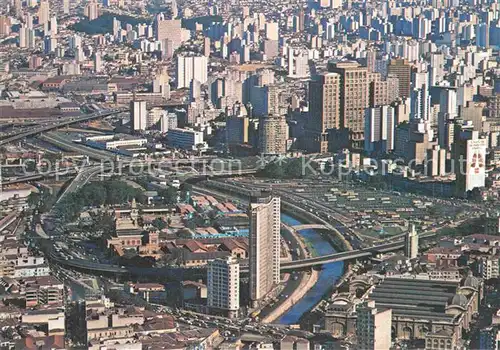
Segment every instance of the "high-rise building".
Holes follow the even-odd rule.
[[[454,162],[453,166],[456,176],[456,195],[462,197],[467,196],[467,192],[477,188],[485,187],[486,171],[486,159],[487,139],[479,137],[479,133],[473,130],[472,124],[469,130],[462,131],[463,127],[458,125],[455,134],[455,139],[453,143],[453,154]]]
[[[365,125],[365,131],[364,150],[369,153],[377,152],[378,153],[387,153],[394,150],[395,135],[394,137],[395,129],[395,111],[391,106],[386,105],[367,109],[366,108]]]
[[[287,151],[288,127],[286,120],[284,116],[276,116],[271,115],[260,118],[259,126],[259,152],[262,154],[285,155]]]
[[[146,130],[147,126],[147,122],[148,114],[146,101],[134,101],[136,100],[130,102],[131,124],[131,131]]]
[[[94,72],[98,73],[102,71],[103,67],[102,62],[102,55],[100,51],[96,51],[94,55]]]
[[[477,27],[477,32],[476,43],[478,47],[483,48],[489,48],[490,44],[490,26],[486,23],[480,23]]]
[[[70,0],[63,0],[63,13],[65,14],[69,14],[70,12]]]
[[[328,136],[328,131],[334,129],[339,129],[340,125],[340,75],[336,73],[326,73],[315,77],[309,84],[309,113],[310,115],[307,126],[307,147],[309,151],[314,152],[325,153],[329,151]]]
[[[208,267],[207,283],[208,295],[208,307],[215,313],[221,312],[230,318],[238,316],[238,311],[240,306],[239,299],[239,287],[240,283],[239,268],[239,261],[234,257],[228,257],[225,259],[217,259],[209,262]]]
[[[186,88],[190,87],[192,80],[196,80],[202,84],[206,83],[207,81],[208,60],[206,56],[184,55],[177,55],[177,88]]]
[[[0,15],[0,38],[3,37],[9,36],[11,31],[11,21],[9,17],[8,16]]]
[[[183,38],[183,31],[181,25],[181,20],[177,20],[173,19],[172,20],[158,19],[156,23],[155,31],[157,40],[162,42],[164,40],[171,40],[172,44],[172,50],[176,49],[182,44]]]
[[[373,107],[390,104],[397,100],[399,95],[399,81],[397,77],[393,76],[389,76],[385,79],[381,79],[381,74],[377,73],[372,73],[370,81],[370,106]]]
[[[431,177],[442,176],[446,176],[446,171],[447,151],[446,149],[442,149],[439,145],[435,145],[430,149],[427,150],[427,155],[424,166],[425,164],[426,175]]]
[[[49,20],[50,12],[50,5],[48,0],[41,0],[38,11],[38,18],[39,24],[43,25],[48,24]]]
[[[392,309],[377,309],[374,301],[368,301],[363,303],[356,308],[356,312],[357,316],[356,323],[357,348],[365,350],[390,350],[392,342],[391,338],[392,320]]]
[[[277,22],[267,22],[265,26],[265,35],[267,40],[279,41],[279,26]]]
[[[388,74],[396,76],[399,80],[399,97],[410,97],[411,75],[412,67],[410,63],[406,60],[402,59],[392,59],[390,63],[387,68]]]
[[[99,17],[99,7],[98,3],[94,0],[90,0],[92,1],[88,2],[84,9],[84,15],[89,19],[87,20],[91,21]]]
[[[273,287],[280,282],[280,198],[271,196],[269,193],[262,193],[258,196],[252,197],[248,212],[250,224],[249,235],[249,244],[250,298],[252,307],[256,307],[261,303],[262,299],[272,291]]]
[[[226,126],[227,130],[226,135],[227,140],[226,140],[228,144],[244,144],[249,142],[249,118],[244,116],[232,116],[227,119]]]
[[[349,130],[349,139],[351,148],[363,149],[364,144],[364,130],[365,124],[364,122],[365,110],[369,105],[369,76],[368,69],[355,62],[340,62],[329,65],[329,71],[340,74],[340,127]]]
[[[405,255],[410,259],[414,259],[418,256],[419,244],[419,239],[414,224],[410,224],[409,229],[405,237]]]

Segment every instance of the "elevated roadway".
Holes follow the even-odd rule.
[[[63,120],[29,130],[12,135],[7,136],[7,137],[0,140],[0,146],[13,142],[38,134],[52,130],[69,125],[73,124],[87,121],[95,119],[107,117],[119,113],[125,112],[129,109],[113,109],[79,117],[72,118]]]

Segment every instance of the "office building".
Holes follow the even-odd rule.
[[[245,116],[232,116],[227,119],[226,126],[227,131],[226,132],[226,139],[227,144],[244,144],[249,142],[249,118]]]
[[[314,78],[309,84],[309,119],[307,125],[307,145],[307,149],[311,152],[327,153],[329,149],[328,136],[328,131],[334,129],[339,129],[340,125],[340,75],[336,73],[325,73]]]
[[[11,21],[9,17],[8,16],[0,15],[0,38],[5,37],[10,35],[11,29]]]
[[[148,116],[147,105],[146,101],[134,101],[136,100],[130,102],[131,124],[131,131],[137,131],[146,130],[147,126],[147,120]]]
[[[410,224],[409,229],[405,237],[405,255],[410,259],[414,259],[418,256],[419,242],[418,235],[416,231],[415,226],[414,224]]]
[[[201,85],[207,82],[208,59],[206,56],[184,55],[179,54],[177,57],[177,88],[190,88],[192,80],[197,80]]]
[[[364,129],[365,125],[364,120],[365,114],[365,110],[369,105],[369,76],[368,69],[355,62],[340,62],[329,65],[329,71],[340,74],[340,127],[349,130],[349,145],[351,148],[362,149],[364,145]]]
[[[358,306],[356,310],[357,315],[356,324],[357,348],[365,350],[390,350],[392,343],[391,336],[392,314],[392,310],[384,308],[382,309],[377,309],[376,306],[375,301],[367,301]]]
[[[207,286],[208,292],[208,306],[211,312],[220,313],[231,318],[237,317],[240,304],[239,299],[240,272],[238,260],[234,257],[228,257],[225,259],[217,259],[209,262],[208,265]]]
[[[387,67],[387,71],[389,75],[393,75],[397,77],[399,81],[399,97],[410,97],[411,75],[412,67],[408,61],[403,59],[392,59]]]
[[[173,128],[168,130],[167,135],[167,141],[168,145],[172,147],[179,148],[187,150],[197,150],[200,148],[206,148],[206,144],[203,137],[203,132],[187,129]]]
[[[384,105],[388,105],[392,103],[398,99],[399,93],[399,81],[397,77],[393,76],[389,76],[385,79],[381,79],[381,74],[377,73],[372,73],[370,81],[370,106],[373,107]]]
[[[365,124],[365,131],[364,150],[369,153],[387,153],[394,150],[395,134],[395,110],[390,106],[385,105],[380,107],[368,108],[366,109]]]
[[[259,153],[263,154],[280,155],[286,154],[287,150],[288,126],[284,116],[273,116],[271,115],[260,118],[259,125]]]
[[[280,197],[273,197],[268,193],[262,193],[258,196],[252,197],[248,212],[250,225],[249,232],[249,243],[250,297],[252,307],[257,307],[265,296],[269,294],[280,281]]]

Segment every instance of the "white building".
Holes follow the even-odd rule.
[[[492,256],[488,257],[485,257],[481,258],[478,262],[478,270],[479,274],[482,278],[486,280],[494,278],[498,278],[500,276],[499,267],[499,257],[497,256]]]
[[[254,308],[261,304],[262,299],[272,291],[274,286],[280,282],[280,198],[267,195],[261,195],[253,198],[249,207],[250,228],[249,229],[249,241],[250,299]]]
[[[385,105],[379,107],[365,109],[365,151],[370,153],[373,152],[378,152],[385,153],[394,150],[395,134],[395,110],[390,106]]]
[[[405,240],[405,255],[410,259],[414,259],[417,257],[419,248],[418,235],[415,229],[415,225],[411,224]]]
[[[205,56],[197,56],[190,54],[192,55],[177,55],[177,88],[189,88],[192,80],[196,80],[200,83],[203,84],[207,82],[208,62],[208,58]]]
[[[178,122],[177,115],[174,113],[165,113],[167,114],[163,114],[161,119],[160,120],[160,130],[163,134],[164,133],[168,132],[168,130],[177,128],[178,126]]]
[[[239,263],[237,259],[233,257],[229,257],[226,259],[217,259],[209,262],[208,267],[207,285],[208,291],[208,307],[214,311],[225,311],[229,317],[237,317],[239,308],[239,285],[240,281],[239,272]]]
[[[147,128],[147,120],[148,116],[147,105],[146,101],[130,101],[131,124],[131,131],[144,130]]]
[[[197,150],[197,145],[202,145],[202,148],[206,148],[206,144],[203,138],[203,132],[197,131],[190,129],[171,128],[167,133],[167,141],[168,145],[172,147],[185,149],[190,150]]]

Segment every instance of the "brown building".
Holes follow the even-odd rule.
[[[314,152],[324,153],[328,152],[328,131],[332,129],[339,129],[340,125],[340,75],[336,73],[326,73],[316,77],[309,85],[309,105],[310,115],[307,126],[307,147],[309,151]]]
[[[340,74],[340,127],[349,130],[349,147],[359,149],[363,148],[364,138],[364,130],[365,124],[364,122],[365,110],[369,105],[369,81],[370,75],[367,68],[361,66],[356,62],[338,62],[329,65],[329,71]]]
[[[399,80],[399,97],[410,97],[411,81],[411,75],[412,67],[410,63],[406,60],[402,59],[393,59],[388,66],[388,75],[392,75],[396,76]]]
[[[398,99],[399,95],[399,79],[395,76],[388,76],[384,81],[379,73],[372,73],[370,81],[370,107],[374,107],[378,106],[389,105]]]

